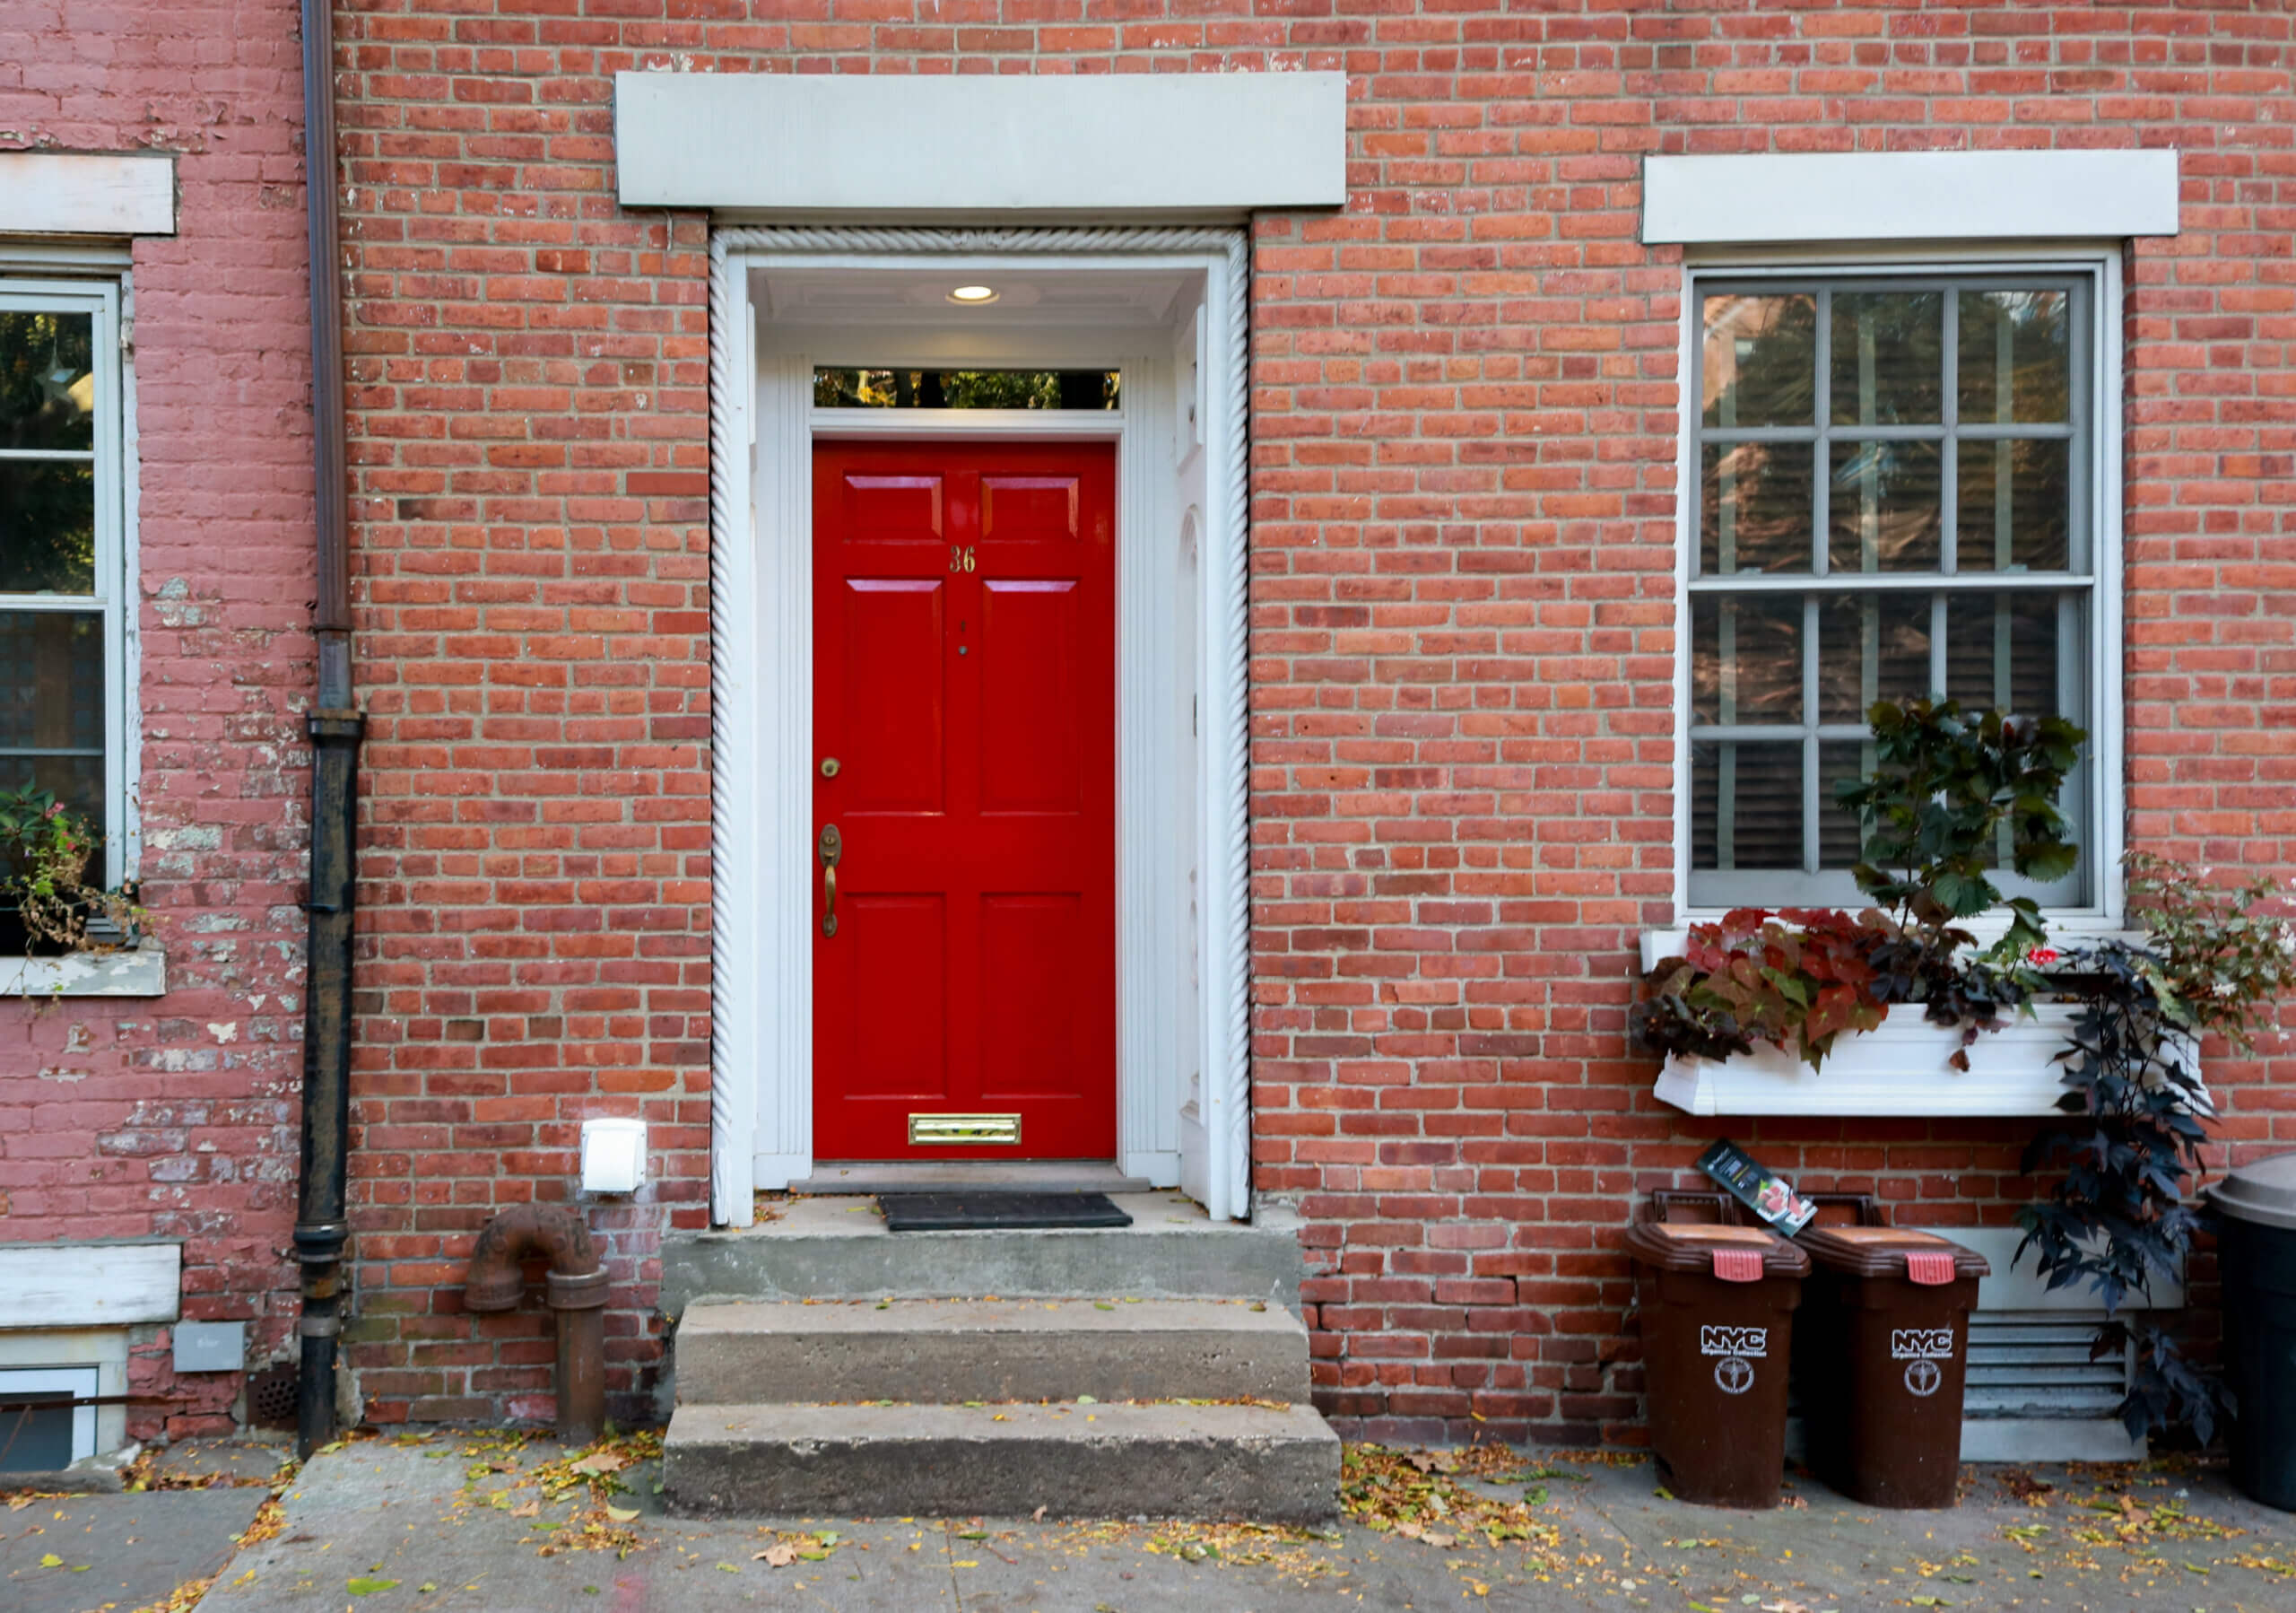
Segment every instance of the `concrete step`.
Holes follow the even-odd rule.
[[[1170,1300],[1117,1301],[1002,1299],[867,1303],[708,1302],[687,1305],[677,1329],[674,1353],[678,1399],[687,1405],[753,1402],[765,1396],[795,1402],[1018,1400],[1239,1399],[1305,1402],[1309,1399],[1308,1337],[1300,1320],[1281,1307],[1238,1301]]]
[[[668,1234],[663,1242],[661,1303],[673,1318],[694,1302],[709,1299],[791,1300],[968,1296],[1039,1297],[1244,1298],[1298,1310],[1305,1268],[1296,1233],[1289,1225],[1216,1223],[1174,1193],[1113,1196],[1135,1218],[1130,1228],[891,1234],[870,1199],[811,1198],[780,1201],[771,1220],[738,1231]]]
[[[673,1509],[693,1515],[831,1516],[1027,1516],[1041,1506],[1053,1517],[1236,1519],[1318,1524],[1335,1515],[1341,1457],[1340,1441],[1312,1408],[1163,1404],[1135,1405],[890,1406],[735,1405],[680,1406],[664,1444],[663,1490]]]

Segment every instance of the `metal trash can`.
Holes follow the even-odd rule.
[[[2296,1153],[2262,1160],[2232,1172],[2208,1190],[2221,1220],[2219,1248],[2226,1378],[2234,1398],[2229,1432],[2231,1478],[2245,1495],[2283,1511],[2296,1511]]]
[[[1990,1264],[1975,1251],[1928,1233],[1882,1226],[1842,1225],[1805,1229],[1796,1239],[1813,1262],[1796,1352],[1796,1382],[1810,1468],[1825,1482],[1862,1503],[1890,1508],[1943,1508],[1956,1504],[1969,1316]]]
[[[1785,1428],[1793,1319],[1810,1260],[1796,1245],[1764,1230],[1735,1225],[1642,1223],[1630,1228],[1626,1249],[1636,1263],[1649,1434],[1663,1483],[1680,1500],[1713,1505],[1765,1509],[1776,1505],[1783,1476]]]

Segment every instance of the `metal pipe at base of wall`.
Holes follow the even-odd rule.
[[[465,1309],[477,1313],[515,1310],[524,1292],[524,1261],[537,1255],[551,1260],[545,1296],[557,1321],[556,1432],[563,1441],[577,1444],[593,1442],[603,1431],[605,1418],[603,1314],[610,1286],[589,1230],[578,1212],[567,1207],[527,1204],[500,1212],[482,1229],[465,1272]]]
[[[353,914],[356,756],[364,721],[354,712],[319,712],[308,723],[314,747],[299,1214],[292,1242],[300,1269],[300,1367],[298,1385],[298,1447],[302,1456],[332,1440],[335,1430],[335,1357],[343,1310],[349,1128],[350,997]]]
[[[555,1430],[560,1439],[573,1445],[592,1443],[604,1431],[605,1391],[604,1356],[604,1311],[609,1285],[602,1269],[582,1277],[563,1277],[552,1272],[548,1278],[548,1302],[555,1312],[557,1359]]]

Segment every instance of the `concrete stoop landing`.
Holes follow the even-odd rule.
[[[830,1198],[787,1200],[776,1219],[743,1232],[675,1235],[664,1247],[664,1303],[675,1319],[676,1404],[664,1447],[664,1496],[675,1510],[698,1514],[977,1516],[1239,1518],[1320,1523],[1336,1515],[1340,1442],[1309,1403],[1308,1338],[1297,1312],[1303,1260],[1288,1227],[1217,1225],[1175,1194],[1120,1195],[1131,1228],[890,1234],[871,1202]]]

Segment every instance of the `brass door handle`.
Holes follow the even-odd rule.
[[[838,926],[836,912],[837,886],[836,868],[841,858],[841,834],[835,824],[828,824],[822,829],[818,841],[818,853],[824,873],[825,910],[822,923],[822,936],[834,937]]]

